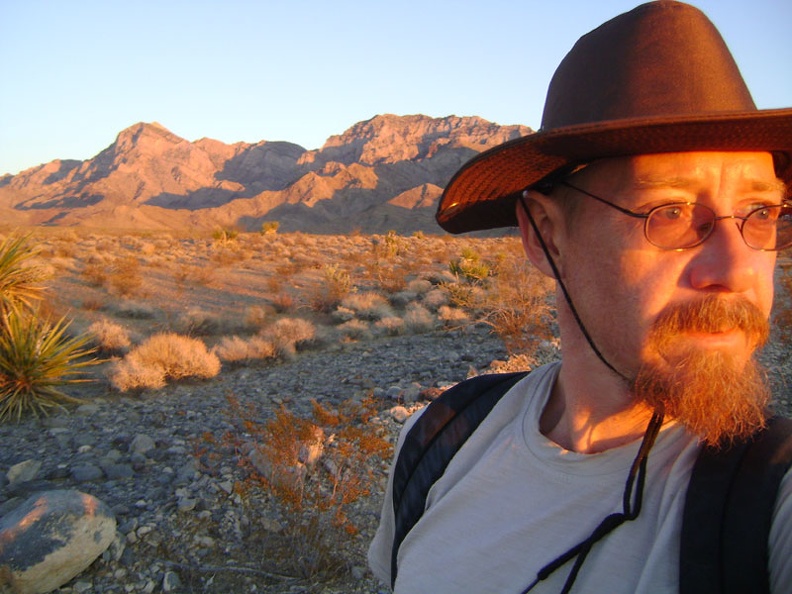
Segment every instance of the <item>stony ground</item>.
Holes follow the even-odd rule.
[[[108,503],[118,518],[117,542],[85,572],[57,591],[63,594],[83,592],[378,592],[381,588],[366,567],[365,552],[376,525],[388,465],[378,461],[371,496],[353,503],[350,515],[360,532],[355,536],[338,535],[338,550],[331,556],[304,530],[299,538],[286,538],[288,519],[264,490],[240,491],[250,475],[249,467],[239,462],[242,454],[219,437],[236,428],[236,421],[229,413],[228,395],[234,395],[243,405],[254,404],[263,418],[282,405],[299,414],[307,414],[312,397],[329,407],[374,392],[381,413],[370,421],[373,429],[394,440],[400,426],[389,410],[427,388],[460,380],[506,355],[500,341],[483,328],[435,333],[338,346],[330,351],[301,353],[294,361],[279,365],[242,368],[226,372],[210,382],[176,385],[130,397],[102,391],[71,412],[0,428],[0,517],[33,492],[45,489],[72,488],[87,492]],[[42,464],[31,480],[10,482],[4,474],[14,465],[27,462],[33,467]]]
[[[264,419],[282,405],[299,414],[308,415],[310,398],[329,406],[374,393],[380,413],[369,421],[371,429],[394,441],[401,425],[394,413],[402,403],[409,409],[424,404],[418,395],[428,388],[456,382],[506,357],[501,342],[484,327],[461,331],[432,333],[337,346],[329,351],[303,353],[288,364],[234,369],[209,382],[177,385],[133,396],[98,391],[80,407],[42,420],[28,419],[17,425],[0,425],[0,517],[15,507],[29,494],[44,489],[73,488],[92,494],[110,505],[119,521],[116,542],[89,569],[58,590],[59,594],[156,592],[213,593],[262,592],[373,593],[386,592],[366,568],[365,552],[376,526],[388,464],[376,460],[371,495],[352,504],[349,514],[360,532],[353,537],[339,532],[332,552],[313,540],[309,530],[288,537],[289,519],[266,491],[254,489],[244,492],[237,485],[249,483],[251,467],[240,463],[243,453],[217,437],[239,428],[237,420],[231,415],[227,395],[233,395],[244,405],[253,404]],[[775,344],[764,355],[780,397],[778,405],[789,414],[792,404],[789,398],[789,345]],[[5,473],[19,463],[41,468],[26,480],[10,482]]]

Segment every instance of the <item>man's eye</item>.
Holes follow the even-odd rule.
[[[655,217],[666,222],[674,222],[688,215],[688,210],[682,205],[672,205],[674,206],[660,207],[655,213]]]
[[[777,206],[765,206],[757,205],[748,215],[752,221],[759,222],[775,222],[778,218],[780,214],[781,208]]]

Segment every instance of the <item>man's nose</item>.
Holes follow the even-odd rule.
[[[715,228],[705,242],[699,246],[697,255],[691,260],[690,280],[694,289],[720,292],[739,293],[745,292],[752,286],[757,274],[756,262],[762,252],[749,247],[745,242],[740,231],[742,219],[727,216],[720,217],[714,222]]]

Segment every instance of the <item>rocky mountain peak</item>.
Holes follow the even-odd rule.
[[[188,228],[214,229],[219,225],[251,230],[260,228],[262,221],[277,220],[284,231],[345,232],[353,228],[368,232],[394,231],[439,231],[432,214],[445,183],[464,162],[482,150],[532,131],[524,126],[501,126],[476,117],[443,117],[383,114],[355,124],[341,134],[330,137],[320,150],[307,151],[299,145],[282,141],[228,144],[208,138],[189,142],[159,124],[140,122],[121,131],[115,141],[93,158],[83,161],[55,161],[0,179],[0,215],[13,225],[77,225],[127,229]]]

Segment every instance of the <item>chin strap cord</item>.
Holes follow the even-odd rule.
[[[600,351],[594,342],[582,321],[580,317],[556,265],[542,236],[534,219],[530,213],[525,201],[524,195],[520,197],[520,203],[539,241],[545,256],[562,291],[566,301],[571,311],[578,326],[589,345],[598,358],[614,373],[623,379],[629,382],[628,378],[614,367],[604,356]]]
[[[625,486],[623,501],[623,512],[607,515],[588,537],[549,563],[540,570],[534,580],[521,594],[528,594],[539,582],[544,580],[569,561],[575,557],[575,562],[560,593],[565,594],[569,593],[587,556],[594,544],[625,522],[635,520],[641,511],[648,458],[649,453],[663,424],[664,414],[663,409],[656,409],[647,427],[640,447],[630,469]]]
[[[540,582],[546,579],[558,569],[574,558],[575,562],[560,594],[569,594],[581,568],[594,544],[625,522],[635,520],[640,513],[646,476],[646,469],[649,453],[658,435],[664,419],[664,410],[660,407],[655,410],[645,432],[641,445],[630,469],[625,486],[622,512],[607,515],[588,537],[549,563],[540,570],[534,580],[521,594],[526,594]],[[576,322],[591,349],[607,368],[626,381],[631,381],[607,360],[598,348],[584,325],[538,227],[527,206],[524,195],[519,199],[523,209],[537,238]]]

